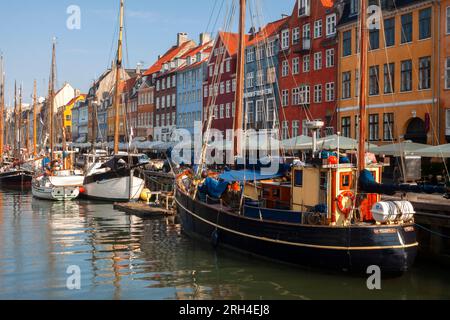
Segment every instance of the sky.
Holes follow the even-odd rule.
[[[60,87],[65,81],[85,93],[94,80],[109,66],[114,58],[117,45],[119,0],[24,0],[18,1],[0,0],[0,53],[4,55],[6,78],[6,104],[9,105],[13,102],[14,80],[23,85],[24,103],[30,102],[34,80],[36,79],[40,97],[47,95],[51,61],[52,38],[57,37],[57,83]],[[144,68],[153,64],[159,55],[176,43],[177,32],[187,32],[190,38],[197,41],[201,32],[214,33],[224,28],[224,21],[227,16],[226,11],[235,0],[197,0],[193,1],[177,0],[125,0],[125,35],[124,62],[126,68],[135,68],[138,63],[143,63]],[[247,31],[252,26],[251,20],[258,25],[280,19],[282,14],[288,14],[292,12],[296,0],[249,0]],[[68,8],[73,5],[78,6],[80,10],[80,29],[67,28],[67,21],[73,21],[71,13],[67,13]],[[233,29],[237,30],[237,15]]]

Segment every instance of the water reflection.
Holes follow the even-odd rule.
[[[449,278],[444,269],[419,264],[412,272],[401,278],[382,281],[383,290],[379,292],[367,291],[365,279],[337,274],[330,274],[280,265],[225,251],[214,252],[210,245],[191,240],[182,235],[180,226],[174,219],[160,220],[145,220],[114,211],[110,204],[81,201],[77,202],[58,203],[32,199],[30,194],[0,193],[0,298],[5,299],[228,299],[340,299],[345,298],[406,299],[450,298],[450,287]],[[72,265],[80,266],[82,274],[80,291],[71,291],[66,288],[67,268]]]

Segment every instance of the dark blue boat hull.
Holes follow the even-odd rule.
[[[178,190],[176,197],[178,213],[180,217],[184,232],[191,235],[199,236],[216,245],[229,247],[255,255],[292,264],[313,267],[361,273],[367,272],[367,268],[374,265],[379,266],[384,274],[400,274],[409,270],[413,264],[417,253],[418,246],[415,229],[413,224],[397,226],[383,226],[367,225],[343,227],[319,226],[310,226],[292,223],[268,221],[244,217],[192,199]]]

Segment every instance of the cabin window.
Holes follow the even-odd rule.
[[[303,187],[303,170],[297,170],[295,171],[294,180],[294,186],[297,187]]]
[[[350,171],[349,173],[341,173],[340,176],[340,190],[349,190],[351,187],[352,180]]]

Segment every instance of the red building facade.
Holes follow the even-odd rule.
[[[309,120],[319,119],[325,122],[325,127],[321,133],[323,135],[334,133],[336,126],[337,61],[337,54],[338,46],[336,26],[338,16],[333,5],[333,1],[317,0],[297,0],[292,14],[280,31],[279,73],[280,101],[279,116],[281,136],[285,139],[303,134],[309,134],[304,123]]]
[[[233,129],[234,124],[235,106],[236,76],[236,69],[238,45],[238,35],[234,33],[220,32],[215,42],[208,64],[206,79],[203,86],[203,107],[204,123],[206,124],[210,110],[213,114],[212,128],[222,131],[225,137],[226,130]]]

